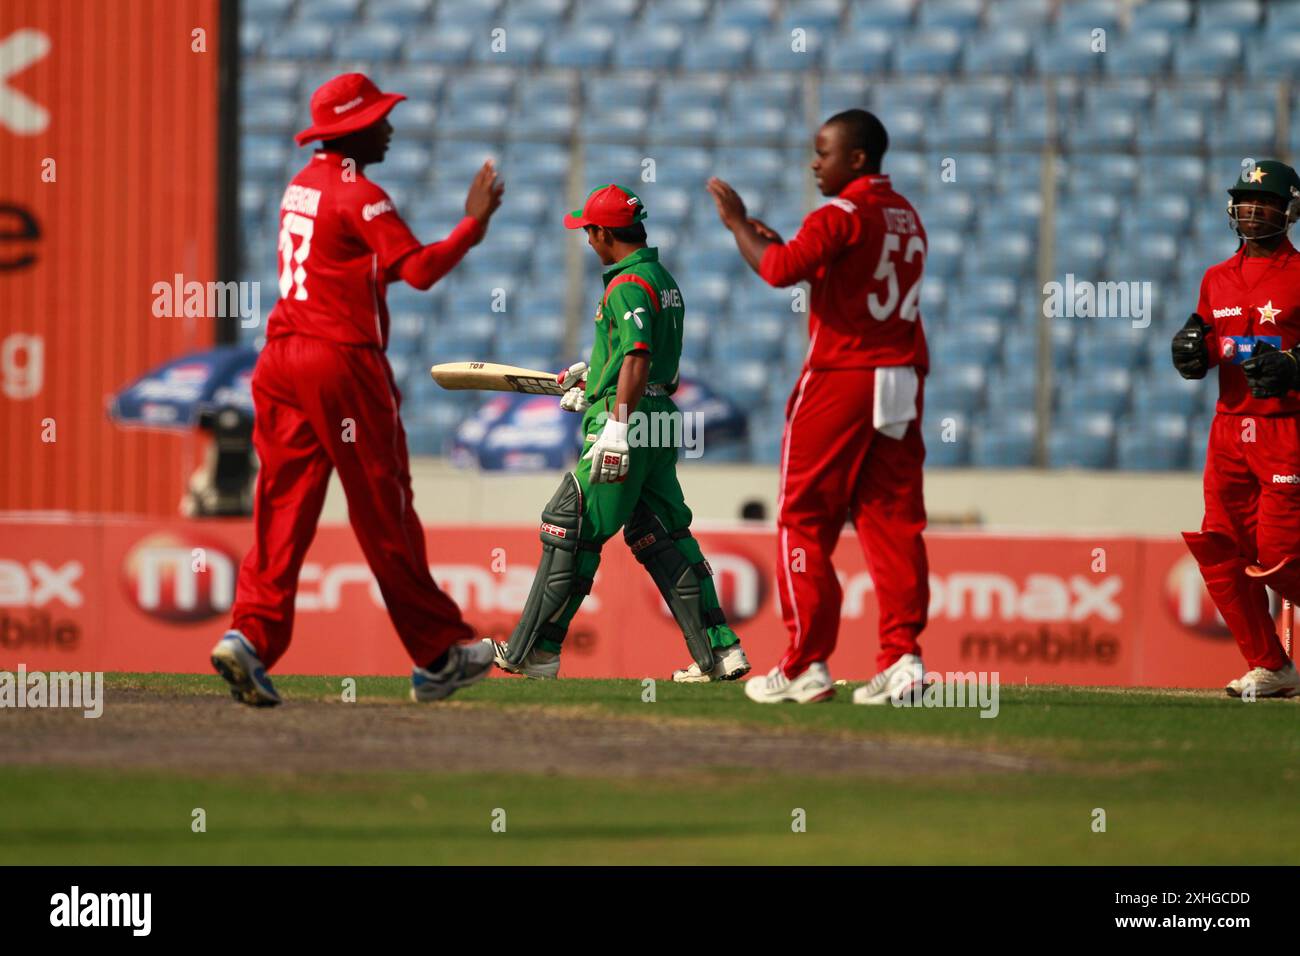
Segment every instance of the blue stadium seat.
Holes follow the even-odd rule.
[[[620,69],[644,69],[662,71],[673,69],[679,62],[684,40],[683,30],[665,23],[647,31],[643,30],[636,43],[619,43],[614,46],[614,65]]]
[[[1143,126],[1138,132],[1137,141],[1140,150],[1163,153],[1198,149],[1204,140],[1205,123],[1201,113],[1189,110],[1174,112],[1156,113],[1152,122]]]
[[[664,79],[659,84],[659,108],[667,113],[700,106],[720,111],[723,107],[727,83],[725,78],[714,76],[692,76],[688,75]]]
[[[927,392],[925,413],[922,420],[922,432],[926,450],[926,467],[950,468],[965,467],[970,464],[971,452],[971,430],[969,413],[965,408],[935,405]]]
[[[1188,0],[1148,0],[1148,2],[1136,5],[1132,11],[1129,30],[1131,34],[1149,34],[1158,32],[1177,35],[1191,26],[1193,4]]]
[[[729,2],[715,5],[714,25],[723,28],[739,28],[747,31],[760,32],[772,24],[777,4],[772,0],[729,0]]]
[[[849,13],[849,32],[857,32],[863,30],[885,30],[893,32],[901,32],[912,24],[918,0],[853,0]]]
[[[1075,335],[1072,347],[1076,365],[1081,373],[1104,369],[1116,369],[1133,370],[1143,362],[1142,346],[1150,336],[1145,334],[1145,330],[1135,330],[1130,326],[1114,324],[1124,319],[1076,319],[1078,331]]]
[[[1066,125],[1066,139],[1070,148],[1080,152],[1096,152],[1131,148],[1138,126],[1138,120],[1132,114],[1106,110],[1088,112],[1081,123]]]
[[[1212,384],[1203,381],[1190,381],[1182,379],[1170,365],[1169,348],[1168,342],[1164,342],[1159,357],[1160,365],[1152,367],[1154,374],[1135,391],[1132,402],[1134,420],[1143,420],[1157,416],[1177,416],[1187,419],[1195,414],[1204,402],[1202,393],[1206,390],[1213,390]]]
[[[1063,413],[1090,412],[1111,415],[1116,415],[1125,408],[1132,390],[1132,373],[1123,369],[1093,367],[1068,375],[1063,375],[1057,395],[1058,406]]]
[[[647,4],[644,15],[645,26],[657,28],[662,25],[672,25],[685,29],[691,29],[700,25],[706,18],[711,8],[711,0],[656,0],[656,2]]]
[[[585,27],[605,27],[620,33],[633,29],[640,0],[576,0],[572,14],[572,21]]]
[[[499,26],[504,32],[495,37],[490,32],[477,35],[470,49],[471,58],[476,62],[491,66],[532,67],[540,61],[542,47],[549,34],[542,28],[531,24],[509,22]]]
[[[999,0],[999,2],[989,4],[985,12],[986,23],[991,27],[1041,30],[1049,21],[1053,6],[1053,0]]]
[[[934,363],[925,385],[925,403],[928,408],[958,408],[969,414],[983,407],[987,375],[986,369],[978,365],[965,364],[942,366]]]
[[[1076,0],[1076,2],[1064,4],[1060,7],[1057,22],[1058,30],[1080,31],[1085,34],[1094,29],[1101,28],[1110,33],[1118,31],[1120,24],[1120,15],[1119,4],[1114,0]]]
[[[889,67],[895,36],[883,30],[867,30],[861,32],[843,33],[832,37],[827,44],[826,67],[833,72],[884,73]],[[838,103],[832,108],[823,112],[834,112],[846,107]],[[852,97],[856,105],[861,105],[861,100],[855,93]]]
[[[756,69],[762,71],[789,71],[794,72],[814,70],[821,68],[824,51],[823,35],[815,32],[793,38],[789,31],[778,30],[775,34],[760,38],[754,49],[754,64]]]
[[[1047,440],[1048,467],[1099,469],[1112,467],[1114,462],[1115,425],[1113,419],[1105,415],[1090,414],[1074,416],[1060,420],[1054,420]]]
[[[290,155],[289,145],[281,136],[249,135],[243,139],[241,161],[244,172],[256,177],[263,174],[274,175],[277,180]]]
[[[942,152],[946,155],[956,152],[986,148],[994,139],[994,123],[991,113],[970,107],[960,113],[942,118],[938,122],[933,121],[925,127],[925,142],[930,150]]]
[[[300,128],[298,124],[301,119],[300,106],[294,99],[267,96],[262,98],[253,100],[242,107],[240,117],[241,125],[244,130],[255,133],[269,133],[287,137]]]
[[[840,0],[797,0],[786,4],[781,19],[781,28],[788,36],[791,30],[799,28],[820,33],[825,37],[838,31],[843,17],[843,5]]]
[[[1031,34],[1026,30],[1019,28],[1020,24],[1008,24],[968,35],[964,42],[963,68],[967,74],[1003,73],[1017,75],[1026,72],[1033,46]]]
[[[918,30],[950,29],[962,33],[968,33],[977,29],[984,6],[984,0],[928,0],[919,7]]]
[[[850,77],[842,77],[826,76],[820,84],[820,101],[818,116],[824,118],[850,108],[861,108],[867,103],[866,80]],[[797,107],[791,106],[791,111],[795,112]]]
[[[588,27],[580,24],[550,40],[544,47],[544,61],[551,66],[594,70],[604,67],[609,61],[615,38],[615,32],[605,27]]]
[[[1019,233],[1007,232],[1000,235],[995,242],[982,242],[974,244],[968,249],[961,267],[962,275],[970,277],[979,277],[1021,279],[1032,275],[1036,258],[1036,240]]]
[[[895,69],[901,74],[949,74],[955,72],[959,61],[962,44],[961,36],[953,30],[937,29],[915,34],[900,41],[897,45],[894,56]]]
[[[1126,470],[1161,471],[1180,470],[1188,467],[1189,442],[1187,420],[1181,416],[1158,415],[1138,421],[1126,420],[1117,430],[1117,463],[1119,468]]]
[[[1201,33],[1194,32],[1176,46],[1173,58],[1174,72],[1180,76],[1193,77],[1226,77],[1236,72],[1240,67],[1243,47],[1241,39],[1238,35],[1228,32]]]
[[[1035,448],[1034,416],[1027,414],[1011,414],[998,416],[977,422],[971,429],[971,463],[977,467],[1011,468],[1029,467],[1033,465]]]
[[[888,131],[891,147],[905,150],[918,149],[923,146],[923,136],[929,116],[921,111],[901,105],[878,107],[874,111]]]
[[[1197,14],[1196,31],[1205,33],[1228,32],[1243,38],[1251,37],[1256,33],[1262,18],[1260,4],[1254,0],[1216,0],[1216,2],[1197,4]]]
[[[370,0],[366,8],[366,18],[372,23],[383,23],[407,29],[427,22],[433,6],[432,0]]]
[[[241,9],[241,13],[244,19],[268,23],[275,22],[284,17],[293,5],[294,0],[244,0]]]
[[[1242,155],[1265,156],[1273,152],[1277,134],[1275,113],[1273,108],[1226,111],[1215,126],[1215,148],[1223,150],[1234,150]]]
[[[442,26],[434,30],[417,33],[408,40],[406,51],[406,59],[413,63],[456,65],[468,64],[472,47],[476,42],[487,42],[469,29],[461,26]]]
[[[1033,374],[1035,370],[1031,367],[1023,370],[1017,367],[1005,369],[991,377],[986,388],[986,401],[989,412],[999,414],[1033,412],[1037,401],[1037,383]],[[1021,374],[1022,370],[1029,374]]]
[[[975,216],[975,204],[971,196],[964,192],[951,193],[942,192],[942,201],[932,207],[922,204],[920,211],[923,223],[928,232],[939,230],[950,230],[959,234],[970,228]],[[893,157],[887,154],[885,170],[889,171]],[[961,182],[961,167],[959,159],[958,172],[958,182]]]
[[[468,27],[486,34],[485,27],[497,18],[500,11],[500,0],[454,0],[454,2],[441,2],[437,5],[435,21],[439,29],[451,26]]]
[[[730,27],[696,34],[685,41],[681,64],[687,70],[714,71],[722,70],[737,71],[749,66],[753,36],[746,28]]]
[[[769,391],[774,385],[768,363],[761,361],[733,361],[729,358],[724,361],[713,364],[711,380],[716,381],[722,392],[730,397],[742,407],[756,407],[768,399]]]
[[[1056,272],[1061,275],[1072,273],[1078,276],[1098,275],[1108,253],[1108,244],[1102,233],[1071,230],[1063,229],[1059,218],[1054,253],[1054,261]]]
[[[932,276],[951,278],[957,273],[966,248],[966,244],[960,232],[946,229],[928,229],[928,245],[925,264],[925,275],[927,279]]]
[[[292,29],[276,33],[265,40],[262,48],[264,56],[276,60],[319,60],[326,56],[333,38],[333,33],[329,26],[319,23],[300,23]]]
[[[359,18],[361,0],[300,0],[296,15],[299,26],[293,29],[301,29],[302,25],[319,24],[327,24],[335,27],[350,24]]]
[[[1036,70],[1045,75],[1090,76],[1100,70],[1100,62],[1107,54],[1095,51],[1089,29],[1068,30],[1049,35],[1036,42],[1033,52],[1033,59]]]
[[[392,61],[398,58],[405,35],[402,30],[392,25],[371,23],[347,30],[338,37],[334,45],[334,56],[343,59],[363,60],[368,62],[379,62]]]
[[[1102,69],[1110,76],[1135,77],[1162,77],[1168,74],[1174,44],[1170,36],[1162,32],[1132,30],[1125,34],[1109,39],[1106,52],[1102,58]]]
[[[1047,142],[1049,135],[1047,117],[1043,112],[1035,113],[1016,113],[1003,116],[998,122],[997,139],[1003,148],[1013,150],[1041,149]]]
[[[1300,3],[1295,0],[1272,0],[1266,7],[1265,32],[1292,32],[1300,30]]]

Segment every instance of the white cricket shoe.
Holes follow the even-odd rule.
[[[924,666],[921,658],[913,654],[905,654],[892,665],[874,676],[868,683],[854,691],[852,698],[854,704],[881,705],[895,701],[902,702],[924,678]]]
[[[506,642],[498,642],[486,637],[482,643],[491,646],[496,665],[507,672],[521,674],[528,678],[546,680],[557,678],[560,666],[560,654],[543,650],[535,647],[528,654],[522,664],[516,665],[509,662],[506,658]]]
[[[412,701],[419,703],[443,700],[461,689],[483,680],[492,670],[493,656],[490,650],[477,643],[455,644],[448,648],[447,661],[441,670],[436,672],[417,666],[412,669],[412,683],[409,696]]]
[[[1293,663],[1289,661],[1281,669],[1272,670],[1262,667],[1254,668],[1240,678],[1230,681],[1224,689],[1231,697],[1241,697],[1253,688],[1253,696],[1257,698],[1286,698],[1300,695],[1300,674]]]
[[[753,701],[761,703],[778,703],[788,701],[803,703],[831,700],[835,693],[835,689],[825,663],[815,662],[793,679],[786,678],[779,665],[763,677],[754,677],[745,683],[746,696]]]
[[[233,698],[239,702],[257,707],[269,707],[278,705],[282,702],[252,644],[239,630],[228,630],[211,652],[210,659],[215,669],[228,684]]]
[[[680,683],[692,683],[718,681],[732,681],[741,678],[751,670],[751,666],[740,644],[736,643],[724,649],[714,649],[714,667],[707,674],[702,672],[698,663],[692,662],[686,669],[676,670],[673,674],[673,681]]]

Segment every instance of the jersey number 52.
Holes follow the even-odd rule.
[[[287,298],[291,290],[296,287],[294,298],[301,301],[308,298],[305,283],[307,275],[304,265],[310,252],[311,240],[314,229],[314,220],[294,212],[285,212],[282,219],[278,243],[281,262],[279,285],[281,298]],[[301,241],[295,251],[294,237],[300,237]]]
[[[920,272],[903,295],[901,307],[899,305],[900,291],[895,258],[901,247],[901,237],[895,233],[885,233],[880,259],[872,279],[887,282],[886,295],[883,302],[875,291],[868,294],[867,303],[871,316],[878,321],[885,321],[894,315],[896,309],[899,318],[906,321],[915,321],[917,316],[920,286]],[[908,264],[919,254],[923,259],[925,251],[924,242],[920,236],[911,236],[903,254],[903,261]]]

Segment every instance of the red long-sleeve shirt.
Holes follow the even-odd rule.
[[[424,290],[448,272],[482,236],[482,225],[467,215],[443,241],[422,247],[384,190],[356,170],[347,169],[342,155],[322,150],[293,178],[281,201],[279,244],[280,297],[268,319],[267,338],[300,333],[345,344],[387,347],[389,324],[385,287],[399,278]]]
[[[1197,312],[1213,328],[1206,341],[1212,366],[1217,364],[1220,394],[1216,411],[1226,414],[1271,416],[1300,414],[1300,395],[1293,393],[1274,398],[1257,399],[1251,396],[1241,364],[1252,356],[1255,343],[1262,340],[1284,351],[1300,343],[1300,254],[1285,238],[1273,256],[1246,257],[1242,248],[1230,258],[1209,268],[1203,278]]]
[[[769,284],[780,287],[807,280],[811,284],[809,366],[815,369],[914,366],[923,374],[928,368],[928,354],[919,308],[920,284],[926,251],[926,235],[919,216],[909,202],[892,188],[888,175],[861,176],[843,189],[839,195],[807,216],[797,234],[786,243],[769,245],[761,259],[759,274]]]

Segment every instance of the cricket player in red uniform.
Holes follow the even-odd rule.
[[[1201,531],[1183,535],[1201,571],[1209,594],[1236,641],[1250,669],[1225,687],[1231,697],[1290,697],[1300,693],[1300,678],[1277,636],[1265,585],[1293,603],[1300,603],[1300,394],[1300,256],[1287,237],[1288,227],[1300,217],[1300,179],[1291,167],[1273,159],[1247,165],[1229,193],[1228,217],[1242,244],[1232,257],[1208,269],[1203,278],[1197,311],[1173,337],[1173,363],[1184,379],[1204,379],[1210,367],[1218,365],[1219,397],[1210,433],[1204,473],[1205,511]]]
[[[922,473],[924,446],[920,430],[923,378],[929,365],[918,303],[927,239],[918,214],[880,170],[889,139],[879,119],[864,110],[850,110],[831,117],[816,134],[812,167],[822,194],[834,198],[807,216],[798,234],[787,243],[762,222],[747,218],[743,202],[730,186],[715,177],[707,186],[745,261],[769,284],[783,288],[805,280],[811,284],[810,343],[804,368],[787,404],[780,474],[777,581],[782,613],[791,639],[786,654],[770,674],[747,681],[747,697],[758,702],[829,700],[835,689],[825,663],[837,644],[842,594],[831,559],[847,517],[852,520],[869,564],[879,605],[878,673],[852,696],[855,703],[878,704],[905,697],[925,673],[917,640],[927,621],[929,597]]]
[[[280,204],[280,298],[269,317],[266,338],[252,380],[255,415],[254,444],[260,460],[254,507],[255,542],[241,565],[230,629],[211,653],[212,662],[239,701],[259,707],[281,702],[266,673],[286,651],[290,640],[300,567],[315,530],[332,470],[337,470],[347,496],[350,521],[377,581],[393,624],[413,661],[412,700],[439,700],[487,675],[493,665],[492,649],[476,641],[455,603],[437,587],[429,571],[422,528],[414,510],[405,435],[399,416],[400,397],[385,353],[389,330],[385,286],[400,279],[424,291],[450,270],[482,238],[504,190],[490,161],[479,170],[466,197],[466,215],[443,241],[424,246],[413,236],[384,190],[363,175],[365,166],[382,161],[393,131],[385,117],[404,96],[382,92],[365,76],[352,72],[327,81],[311,98],[312,126],[296,135],[299,146],[320,139],[323,145],[289,184]]]

